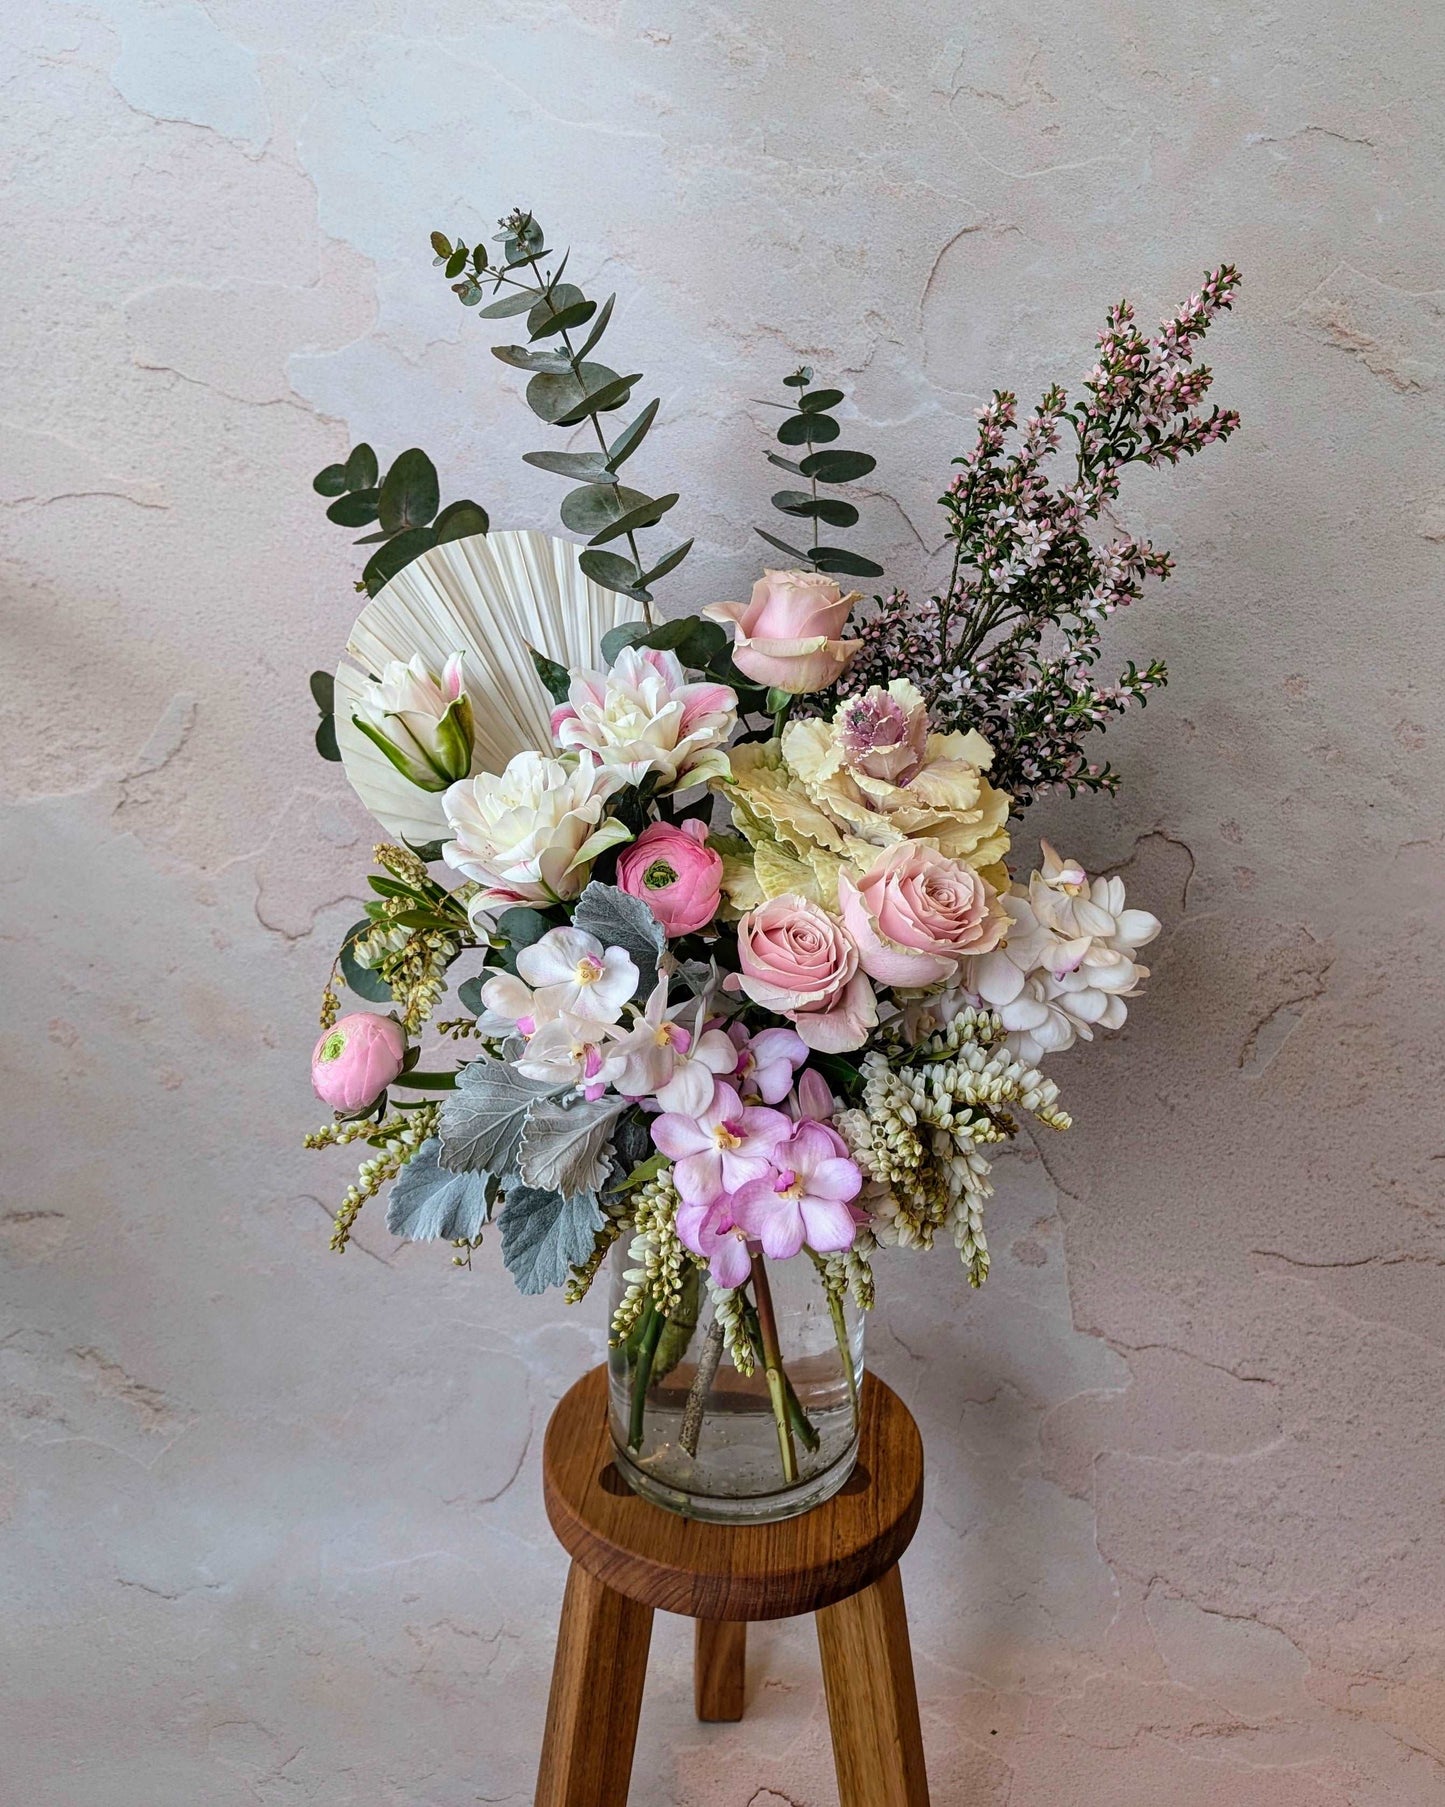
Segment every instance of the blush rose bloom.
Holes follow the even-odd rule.
[[[962,959],[995,949],[1010,923],[995,891],[970,868],[922,842],[905,841],[889,849],[860,877],[844,872],[839,877],[839,904],[844,925],[858,946],[861,966],[870,977],[886,985],[920,989],[950,982],[957,977]]]
[[[344,1016],[318,1040],[312,1055],[312,1083],[317,1096],[336,1111],[354,1113],[369,1107],[402,1071],[407,1049],[405,1032],[394,1017],[358,1011]]]
[[[737,926],[737,944],[741,971],[726,980],[729,989],[740,990],[763,1008],[790,1017],[806,1046],[821,1052],[845,1052],[862,1047],[879,1019],[873,988],[860,969],[858,949],[845,929],[818,906],[799,894],[783,893],[742,917]]]
[[[658,822],[649,827],[618,858],[616,881],[620,889],[646,903],[669,938],[694,932],[711,923],[718,909],[723,871],[722,857],[707,845],[708,828],[695,818],[678,827]]]
[[[829,687],[841,676],[861,646],[861,641],[839,638],[859,593],[843,594],[831,577],[815,572],[769,570],[755,583],[748,603],[727,602],[709,605],[700,612],[708,619],[735,626],[734,664],[758,684],[801,695]]]

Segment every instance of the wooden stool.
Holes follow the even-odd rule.
[[[575,1384],[554,1410],[544,1443],[544,1492],[549,1521],[572,1560],[562,1612],[535,1807],[625,1807],[654,1609],[695,1618],[695,1700],[698,1719],[713,1721],[742,1718],[746,1622],[815,1613],[841,1807],[929,1807],[907,1620],[897,1563],[917,1527],[922,1503],[922,1446],[915,1422],[898,1397],[871,1373],[863,1380],[859,1464],[839,1495],[799,1517],[764,1526],[697,1523],[634,1496],[614,1466],[607,1422],[607,1374],[600,1366]]]

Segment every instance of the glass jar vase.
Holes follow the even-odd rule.
[[[688,1268],[671,1311],[664,1314],[649,1298],[609,1355],[609,1405],[616,1466],[633,1490],[656,1505],[711,1522],[760,1523],[792,1517],[830,1498],[845,1483],[857,1457],[858,1403],[863,1371],[863,1315],[826,1265],[805,1251],[787,1261],[770,1261],[755,1253],[749,1281],[734,1291],[713,1290],[699,1269]],[[637,1302],[628,1274],[633,1264],[624,1244],[611,1258],[611,1313]]]

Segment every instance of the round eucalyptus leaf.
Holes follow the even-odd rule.
[[[787,445],[824,443],[838,438],[841,430],[836,421],[826,414],[811,414],[801,413],[789,417],[780,426],[776,436],[780,443]]]
[[[815,412],[834,408],[845,399],[844,392],[838,389],[819,389],[801,397],[798,404],[800,411]]]
[[[571,426],[596,413],[610,411],[625,405],[630,397],[632,385],[640,379],[640,373],[633,373],[626,376],[620,376],[599,388],[589,386],[587,392],[575,407],[553,424]]]
[[[418,527],[403,531],[391,537],[373,556],[363,571],[363,584],[368,596],[375,596],[388,580],[413,560],[429,549],[435,542],[435,535],[431,527]]]
[[[335,680],[333,671],[317,670],[310,675],[309,682],[310,693],[319,710],[324,713],[330,713],[334,707]]]
[[[479,318],[505,318],[527,312],[534,306],[532,294],[525,292],[519,292],[502,296],[480,310]]]
[[[798,468],[803,475],[826,483],[842,483],[855,480],[871,473],[876,467],[876,459],[869,455],[848,450],[834,449],[810,454],[802,460]]]
[[[430,235],[430,242],[433,250],[438,257],[445,259],[450,257],[452,250],[450,242],[440,231],[433,231]]]
[[[596,311],[596,304],[589,300],[581,300],[557,313],[532,332],[533,339],[544,338],[568,331],[587,323]]]
[[[828,547],[818,547],[813,550],[812,561],[817,568],[830,573],[866,577],[875,577],[883,574],[883,567],[868,559],[844,549]]]
[[[552,330],[551,324],[559,313],[584,300],[583,291],[574,284],[554,282],[549,296],[534,298],[528,312],[527,328],[530,336],[537,337],[539,333]]]
[[[802,518],[821,520],[835,527],[851,527],[859,518],[858,510],[851,504],[834,498],[822,497],[814,498],[805,491],[777,491],[772,498],[773,505],[782,512]]]
[[[331,503],[326,512],[329,520],[346,527],[367,526],[378,518],[378,491],[373,488],[348,492]]]
[[[347,490],[345,464],[332,464],[322,469],[313,479],[313,489],[320,495],[331,497],[341,496]]]
[[[450,504],[439,513],[430,530],[436,545],[488,532],[490,523],[486,510],[471,500],[463,499]]]
[[[379,470],[376,454],[369,444],[362,442],[353,449],[344,465],[347,490],[352,491],[369,490],[377,486]]]
[[[445,274],[448,279],[453,279],[462,273],[468,261],[468,254],[466,246],[459,246],[449,257],[445,266]]]
[[[675,492],[667,496],[653,500],[644,499],[642,503],[622,514],[609,525],[593,534],[591,543],[595,546],[622,535],[635,532],[655,524],[679,499],[679,494]]]
[[[439,505],[439,489],[436,469],[427,454],[419,448],[410,448],[399,455],[388,471],[381,485],[378,498],[380,525],[393,533],[423,527],[434,518]]]
[[[646,493],[598,481],[572,491],[563,500],[560,510],[561,522],[571,531],[589,537],[610,526],[622,516],[650,501]]]
[[[599,390],[617,381],[617,373],[605,365],[590,362],[581,364],[581,381],[573,374],[540,374],[533,377],[526,389],[526,401],[538,417],[552,424],[559,422],[583,401],[589,391]]]
[[[585,575],[602,586],[630,596],[637,596],[640,586],[640,573],[631,561],[613,553],[589,548],[581,553],[579,563]]]

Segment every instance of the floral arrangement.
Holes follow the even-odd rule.
[[[465,1266],[492,1225],[517,1285],[582,1298],[612,1245],[625,1238],[631,1261],[611,1335],[633,1352],[642,1388],[662,1335],[708,1292],[735,1368],[765,1367],[782,1430],[788,1413],[767,1265],[805,1258],[830,1302],[871,1303],[874,1251],[953,1243],[974,1286],[986,1280],[990,1155],[1027,1117],[1066,1129],[1050,1059],[1121,1025],[1148,972],[1138,957],[1161,927],[1123,888],[1051,849],[1020,882],[1009,871],[1017,814],[1045,791],[1113,788],[1117,774],[1086,756],[1083,739],[1167,680],[1159,662],[1098,682],[1102,625],[1170,569],[1168,556],[1133,536],[1097,537],[1127,466],[1175,462],[1234,432],[1237,415],[1203,408],[1211,373],[1194,359],[1209,322],[1234,299],[1238,274],[1225,266],[1151,338],[1118,303],[1075,403],[1054,387],[1022,422],[1012,394],[994,394],[941,500],[953,557],[948,584],[922,602],[892,588],[868,602],[837,579],[882,575],[878,565],[817,535],[857,525],[860,510],[840,493],[875,468],[869,455],[836,448],[842,393],[795,371],[771,460],[793,480],[772,502],[807,545],[763,533],[785,562],[758,575],[747,597],[659,620],[653,588],[684,564],[691,542],[649,555],[639,545],[678,500],[631,489],[620,476],[657,414],[654,400],[614,437],[603,427],[639,383],[593,357],[612,312],[567,281],[530,214],[513,213],[490,251],[433,234],[433,250],[463,304],[490,319],[525,316],[528,339],[495,354],[529,376],[525,399],[538,417],[596,445],[525,456],[572,483],[560,516],[585,545],[535,532],[497,532],[474,501],[440,509],[435,467],[415,448],[381,471],[367,445],[315,479],[339,524],[373,528],[363,607],[339,671],[314,677],[319,741],[385,828],[365,917],[347,934],[326,990],[312,1083],[335,1114],[310,1145],[362,1142],[369,1152],[337,1215],[332,1247],[344,1250],[361,1206],[388,1185],[387,1227],[401,1237],[449,1242]],[[374,1007],[342,1012],[343,987]],[[429,1031],[445,1055],[418,1055]]]

